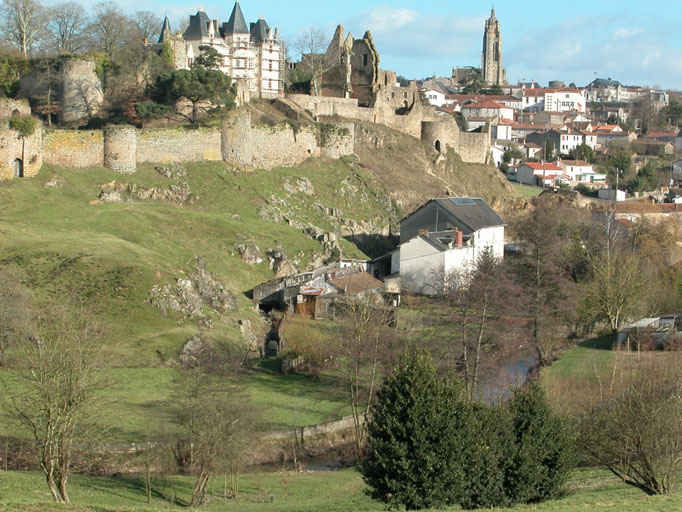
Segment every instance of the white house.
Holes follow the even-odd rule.
[[[526,185],[539,186],[551,186],[556,178],[564,175],[564,169],[552,163],[540,163],[526,162],[519,166],[517,172],[517,181]]]
[[[504,105],[491,100],[483,100],[475,103],[464,105],[461,110],[466,118],[499,118],[513,120],[514,114],[513,108]]]
[[[439,90],[433,89],[428,89],[423,92],[424,96],[430,104],[438,107],[442,107],[446,102],[446,94]]]
[[[503,156],[506,150],[505,148],[496,144],[492,144],[490,147],[491,156],[495,165],[498,169],[503,161]]]
[[[573,88],[566,87],[558,89],[552,90],[547,90],[544,97],[544,110],[552,112],[586,112],[586,95],[584,90]]]
[[[432,199],[401,221],[399,257],[399,273],[404,287],[415,293],[429,295],[436,295],[444,293],[450,288],[460,286],[466,282],[465,275],[473,269],[483,251],[489,250],[495,258],[502,259],[504,255],[504,237],[505,223],[481,198],[444,198]]]
[[[571,182],[570,185],[575,186],[579,184],[606,186],[606,175],[594,172],[594,165],[584,161],[566,160],[560,160],[556,163],[564,170],[564,174],[569,177]]]
[[[512,140],[512,131],[513,121],[506,119],[499,119],[492,122],[491,127],[491,134],[493,139],[508,140]]]

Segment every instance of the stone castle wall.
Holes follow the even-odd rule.
[[[196,130],[174,129],[142,130],[137,131],[137,163],[185,162],[204,161],[218,161],[222,160],[221,151],[221,133],[219,129],[213,128],[201,128]]]
[[[335,159],[354,153],[354,125],[350,123],[323,123],[295,128],[287,123],[274,126],[252,126],[249,113],[240,109],[226,121],[222,129],[205,129],[189,130],[177,129],[137,130],[131,126],[109,126],[102,131],[46,130],[44,145],[44,162],[65,167],[83,168],[104,166],[120,172],[134,172],[138,163],[214,161],[225,161],[231,164],[262,168],[295,165],[310,157]]]
[[[84,131],[49,129],[45,131],[43,153],[45,162],[64,167],[77,168],[99,167],[103,165],[103,134],[101,130]]]
[[[9,129],[9,120],[0,120],[0,180],[13,178],[15,173],[15,161],[20,159],[23,163],[23,177],[31,177],[37,174],[42,166],[43,161],[42,154],[42,126],[38,121],[36,124],[36,131],[31,137],[21,138],[16,130]]]
[[[104,166],[115,171],[125,173],[134,173],[137,168],[137,130],[132,126],[122,126],[112,125],[105,127],[103,134],[103,160]]]
[[[99,113],[104,101],[102,84],[95,71],[95,65],[93,61],[81,58],[63,59],[61,66],[61,80],[60,103],[62,110],[60,117],[61,122],[78,122],[92,117]]]
[[[234,165],[262,168],[270,168],[280,166],[293,166],[309,158],[338,158],[354,153],[354,125],[350,123],[320,123],[313,125],[295,126],[285,123],[272,126],[252,125],[250,112],[238,108],[224,122],[222,134],[222,157],[224,161]]]

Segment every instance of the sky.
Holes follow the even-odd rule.
[[[659,86],[668,89],[682,89],[682,32],[678,29],[682,14],[682,2],[674,0],[574,0],[568,2],[498,0],[495,4],[496,15],[501,23],[503,62],[510,83],[535,80],[546,87],[548,80],[560,80],[580,86],[586,85],[596,77],[614,79],[628,85]],[[492,6],[489,1],[471,0],[374,1],[366,0],[323,1],[240,0],[247,23],[264,16],[271,27],[279,27],[281,35],[290,45],[312,27],[320,28],[330,39],[337,25],[341,24],[358,39],[370,29],[381,58],[381,67],[412,79],[450,75],[453,67],[480,66],[484,25]],[[182,21],[203,6],[210,18],[227,21],[235,0],[204,0],[203,4],[179,0],[116,0],[116,4],[129,14],[139,10],[150,10],[161,16],[168,14],[174,31]],[[54,4],[59,0],[47,0],[45,4]]]

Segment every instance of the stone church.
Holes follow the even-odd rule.
[[[486,22],[483,40],[482,65],[482,78],[486,85],[504,85],[507,83],[506,76],[506,71],[503,67],[502,62],[501,34],[499,21],[495,15],[495,9],[491,9],[491,16]]]
[[[181,37],[171,36],[166,18],[159,41],[160,45],[168,40],[173,47],[176,58],[174,67],[181,69],[190,67],[195,57],[201,53],[198,47],[211,46],[220,54],[222,61],[219,69],[246,88],[251,96],[268,98],[275,97],[283,93],[283,86],[285,54],[284,43],[279,38],[279,29],[272,29],[262,16],[257,22],[247,25],[241,8],[237,0],[228,21],[221,24],[219,20],[212,20],[202,8],[194,15],[190,15],[189,25]],[[184,47],[178,49],[179,44]]]

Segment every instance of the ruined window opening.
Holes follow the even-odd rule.
[[[14,176],[18,178],[20,178],[24,176],[23,167],[23,163],[21,159],[18,158],[14,160]]]
[[[368,64],[368,57],[369,57],[367,53],[363,54],[363,66],[367,66]]]
[[[441,151],[441,144],[440,140],[436,140],[435,143],[435,147],[436,151],[440,153]]]

